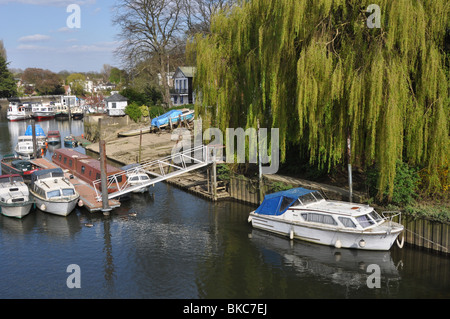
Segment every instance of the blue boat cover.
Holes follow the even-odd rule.
[[[314,192],[314,190],[310,190],[303,188],[294,188],[284,191],[282,191],[266,195],[261,205],[257,208],[255,212],[259,214],[266,215],[281,215],[301,196],[310,193]]]
[[[178,118],[182,113],[182,111],[178,110],[172,110],[168,112],[153,119],[152,118],[151,125],[153,126],[160,127],[161,125],[168,124],[169,122],[169,118],[171,118],[173,120],[177,120]]]
[[[35,124],[36,137],[37,136],[46,136],[43,129],[42,128],[39,124]],[[26,128],[25,136],[32,136],[32,125],[28,125],[27,130]]]

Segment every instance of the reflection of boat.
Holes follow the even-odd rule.
[[[31,179],[31,174],[35,171],[40,169],[27,160],[22,160],[22,159],[11,154],[12,155],[6,155],[2,158],[1,163],[1,169],[3,174],[19,174],[23,178],[25,182],[29,182]]]
[[[296,188],[266,195],[262,204],[254,211],[250,213],[249,219],[253,227],[262,229],[290,237],[325,245],[329,245],[337,247],[371,250],[389,250],[397,237],[403,230],[403,226],[386,217],[382,218],[372,207],[366,205],[336,201],[325,200],[318,191],[314,191],[302,188]]]
[[[266,263],[279,265],[290,266],[301,276],[308,277],[316,276],[336,284],[347,287],[352,287],[356,289],[363,287],[367,287],[367,280],[369,275],[368,268],[369,265],[377,265],[380,270],[380,280],[385,283],[399,281],[401,277],[390,251],[371,251],[344,249],[340,249],[330,246],[317,245],[302,241],[292,242],[281,237],[258,229],[253,229],[249,237],[252,243],[261,250],[261,256]]]
[[[64,176],[62,169],[59,168],[55,169],[44,169],[32,173],[31,180],[30,191],[33,196],[36,203],[36,207],[43,211],[63,216],[67,216],[75,207],[79,199],[79,195],[76,191],[74,186]]]
[[[155,118],[151,120],[151,126],[154,127],[160,128],[169,125],[169,120],[174,124],[179,120],[184,121],[184,120],[188,121],[188,122],[193,120],[194,116],[194,112],[193,110],[185,109],[181,109],[179,110],[172,110],[162,115]]]
[[[34,151],[33,143],[29,141],[24,141],[26,142],[18,142],[15,148],[15,152],[20,156],[26,157],[30,157],[33,155]]]
[[[29,193],[29,190],[23,179],[20,175],[15,174],[13,175],[4,175],[0,176],[0,205],[1,213],[6,216],[10,217],[21,218],[27,215],[30,211],[33,204],[33,201]]]
[[[18,121],[30,119],[32,116],[32,109],[30,105],[31,104],[25,103],[24,104],[17,102],[11,102],[8,109],[7,114],[7,119],[10,121]]]
[[[48,131],[47,140],[49,144],[56,144],[61,142],[61,138],[60,133],[58,130],[51,130],[53,131]]]
[[[39,121],[42,120],[46,120],[51,119],[55,117],[55,113],[54,109],[52,105],[44,105],[41,103],[37,103],[32,106],[32,117]]]

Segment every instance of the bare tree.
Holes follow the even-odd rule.
[[[116,8],[116,12],[113,22],[117,24],[122,28],[119,37],[122,41],[122,44],[118,50],[117,53],[133,67],[138,65],[142,62],[150,59],[157,61],[157,68],[162,80],[163,98],[166,105],[170,105],[170,94],[168,84],[166,80],[167,76],[167,68],[170,51],[173,45],[173,40],[182,32],[185,27],[182,15],[182,8],[183,0],[119,0]]]
[[[238,2],[236,0],[183,0],[184,2],[183,8],[186,18],[187,30],[188,34],[201,33],[210,33],[211,18],[212,16],[222,10],[228,9]]]

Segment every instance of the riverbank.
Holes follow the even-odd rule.
[[[167,183],[204,198],[211,200],[219,200],[230,199],[245,202],[257,206],[262,201],[264,194],[287,188],[300,187],[320,190],[328,199],[348,201],[350,196],[347,188],[278,174],[263,176],[261,188],[257,179],[229,174],[224,178],[219,179],[216,196],[213,195],[212,174],[209,168],[204,168],[197,171],[175,177],[166,181]],[[102,134],[106,141],[106,154],[108,159],[122,166],[138,162],[155,160],[170,155],[179,140],[168,130],[164,130],[158,133],[148,133],[140,135],[124,137],[118,137],[117,133],[133,129],[139,128],[139,123],[130,125],[107,125],[107,133]],[[404,208],[387,206],[389,207],[377,207],[378,211],[393,210],[401,210],[404,217],[401,221],[407,230],[405,232],[405,243],[439,252],[449,254],[448,248],[450,244],[450,223],[445,220],[438,220],[425,216],[421,216],[418,209],[412,215],[413,208],[406,212]],[[352,202],[367,203],[369,199],[365,193],[353,190]],[[85,147],[87,151],[99,154],[99,144],[95,142]],[[126,119],[121,120],[126,123]]]

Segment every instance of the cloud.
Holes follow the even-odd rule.
[[[30,44],[22,44],[17,47],[18,50],[29,51],[47,51],[51,49],[52,48],[47,47]]]
[[[37,34],[34,35],[24,36],[18,39],[19,42],[37,42],[46,41],[50,39],[51,37],[47,35]]]

